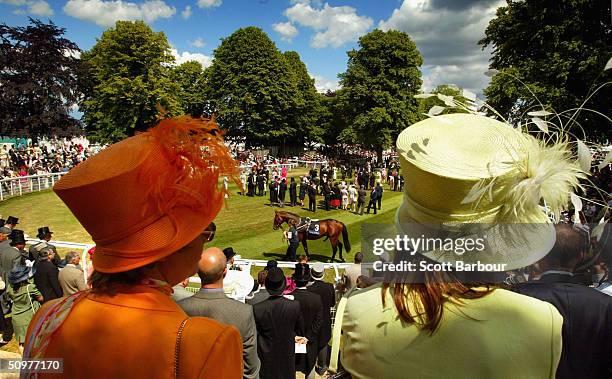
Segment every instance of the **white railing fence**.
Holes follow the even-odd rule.
[[[88,251],[96,245],[92,244],[80,243],[53,240],[49,242],[49,243],[56,247],[70,249],[77,251],[81,251],[81,266],[83,269],[85,279],[87,282],[87,269],[89,264],[91,264],[88,260]],[[239,258],[234,260],[234,264],[241,267],[242,271],[250,273],[253,267],[264,267],[268,264],[266,260],[247,259]],[[340,269],[344,269],[351,265],[351,263],[324,263],[325,270],[333,269],[335,280],[338,281],[341,277]],[[295,262],[283,261],[278,261],[278,267],[283,268],[295,268]],[[190,278],[190,283],[200,283],[200,279],[197,275]],[[40,240],[27,238],[28,245],[35,244],[41,242]]]
[[[39,175],[24,176],[15,178],[0,179],[0,201],[13,196],[20,196],[27,193],[36,192],[52,188],[53,186],[66,172],[59,173],[54,173]]]
[[[270,169],[278,168],[283,169],[281,168],[286,167],[288,171],[290,171],[294,168],[298,166],[298,163],[278,163],[276,164],[267,164],[264,166]],[[249,171],[255,164],[251,165],[245,164],[241,164],[240,167],[242,170],[246,170]]]

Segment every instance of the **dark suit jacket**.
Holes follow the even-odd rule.
[[[35,264],[36,271],[34,275],[34,281],[37,287],[43,296],[44,302],[59,298],[63,296],[63,293],[58,279],[59,271],[55,265],[47,260],[40,261]]]
[[[556,374],[558,379],[571,378],[612,378],[612,297],[596,290],[579,284],[572,283],[572,279],[569,275],[550,274],[542,276],[540,280],[522,283],[515,286],[514,291],[526,295],[548,302],[554,305],[564,318],[562,333],[563,349],[559,365]]]
[[[366,192],[363,188],[360,188],[358,191],[358,201],[364,203],[366,202],[367,193]]]
[[[258,378],[260,367],[260,362],[257,353],[257,333],[252,306],[230,298],[225,295],[222,291],[201,291],[188,298],[179,301],[178,304],[185,312],[189,316],[199,316],[211,318],[222,323],[235,326],[239,331],[241,335],[243,343],[243,359],[244,365],[243,378]]]
[[[319,350],[330,342],[331,336],[331,309],[335,304],[335,293],[334,286],[330,283],[317,280],[311,285],[306,288],[310,291],[317,294],[321,297],[322,305],[322,325],[318,337]]]
[[[269,294],[265,288],[260,287],[258,291],[254,293],[252,298],[247,298],[246,301],[247,304],[253,305],[263,301],[269,298]]]
[[[16,265],[20,264],[21,258],[21,253],[15,248],[10,246],[8,240],[7,240],[0,243],[0,272],[2,276],[3,281],[8,285],[7,276],[11,269]]]
[[[308,374],[314,366],[319,349],[318,338],[322,323],[322,317],[323,307],[321,297],[315,293],[309,291],[305,289],[296,289],[290,294],[294,296],[296,301],[300,303],[301,312],[304,319],[304,326],[305,336],[308,340],[307,349],[307,355],[302,354],[296,355],[296,370],[302,371],[304,374]]]
[[[252,306],[257,327],[258,339],[258,354],[261,362],[260,379],[276,379],[295,378],[295,336],[303,336],[303,320],[298,302],[279,296],[273,296]]]

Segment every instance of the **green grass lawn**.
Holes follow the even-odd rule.
[[[227,201],[227,205],[216,218],[217,232],[212,245],[222,248],[230,246],[244,258],[257,259],[278,259],[285,255],[287,244],[283,240],[282,231],[272,229],[275,208],[270,207],[266,197],[250,197],[239,195],[237,186],[231,185],[229,190],[232,194]],[[54,240],[84,243],[93,243],[90,236],[54,192],[48,190],[9,199],[0,203],[0,214],[4,219],[10,215],[20,218],[18,228],[24,230],[30,237],[34,238],[39,227],[48,225],[54,233]],[[401,202],[401,193],[385,191],[383,195],[382,209],[377,215],[367,214],[360,216],[347,211],[339,210],[324,211],[320,206],[314,214],[299,207],[284,207],[285,210],[315,219],[333,218],[341,221],[348,227],[351,246],[351,252],[343,255],[347,262],[352,262],[355,253],[361,248],[360,229],[362,223],[392,223],[395,211]],[[321,239],[308,242],[312,260],[327,262],[331,256],[331,244]],[[16,352],[18,347],[13,340],[10,344],[1,349]],[[333,282],[334,276],[333,270],[326,270],[325,281]],[[289,176],[298,176],[306,173],[306,169],[294,169]],[[255,277],[261,268],[253,268],[252,273]],[[291,269],[283,269],[287,275],[291,274]],[[65,254],[67,249],[59,249],[60,254]],[[297,255],[304,253],[301,245]]]
[[[230,185],[231,196],[227,201],[227,205],[219,214],[215,220],[217,227],[217,233],[212,244],[221,248],[232,246],[236,252],[245,258],[258,259],[276,259],[283,256],[287,246],[283,239],[282,230],[272,230],[274,211],[277,207],[270,207],[266,197],[250,197],[239,195],[237,186]],[[51,191],[44,191],[6,200],[0,203],[0,215],[5,218],[12,214],[20,219],[18,228],[24,230],[29,236],[34,237],[38,227],[49,226],[54,233],[54,239],[62,241],[92,243],[91,238],[59,198]],[[377,215],[367,214],[360,216],[344,210],[336,210],[326,211],[320,207],[314,214],[300,207],[285,206],[284,210],[319,219],[331,218],[339,220],[347,225],[352,249],[350,254],[345,254],[344,258],[351,262],[355,252],[359,251],[361,246],[360,235],[360,227],[362,223],[392,223],[395,211],[401,202],[401,193],[385,191],[383,195],[382,209]],[[331,244],[321,239],[308,243],[313,260],[327,261],[331,256]],[[295,169],[289,175],[303,175],[306,169]],[[304,250],[300,247],[297,254],[302,254]],[[322,195],[317,198],[322,200]]]

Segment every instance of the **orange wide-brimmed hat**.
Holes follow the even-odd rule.
[[[123,272],[149,264],[172,254],[196,238],[210,223],[218,213],[224,201],[224,188],[219,183],[219,175],[226,175],[237,181],[238,165],[231,157],[214,120],[196,119],[187,116],[173,119],[166,119],[150,130],[112,145],[74,168],[54,185],[54,190],[92,237],[96,245],[96,252],[93,256],[94,270],[105,273]]]

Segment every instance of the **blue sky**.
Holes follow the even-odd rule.
[[[376,28],[406,31],[415,41],[424,58],[423,75],[425,91],[437,85],[452,83],[480,94],[489,81],[483,73],[487,68],[489,52],[483,51],[476,45],[497,7],[504,4],[499,0],[235,0],[55,0],[0,0],[0,21],[10,25],[25,25],[29,16],[49,20],[66,29],[66,36],[85,50],[91,48],[103,31],[121,19],[143,19],[155,30],[164,32],[175,50],[177,61],[196,59],[207,65],[220,41],[240,27],[258,26],[271,37],[281,51],[294,50],[299,53],[320,90],[337,88],[337,75],[346,69],[347,51],[356,48],[358,37]]]

